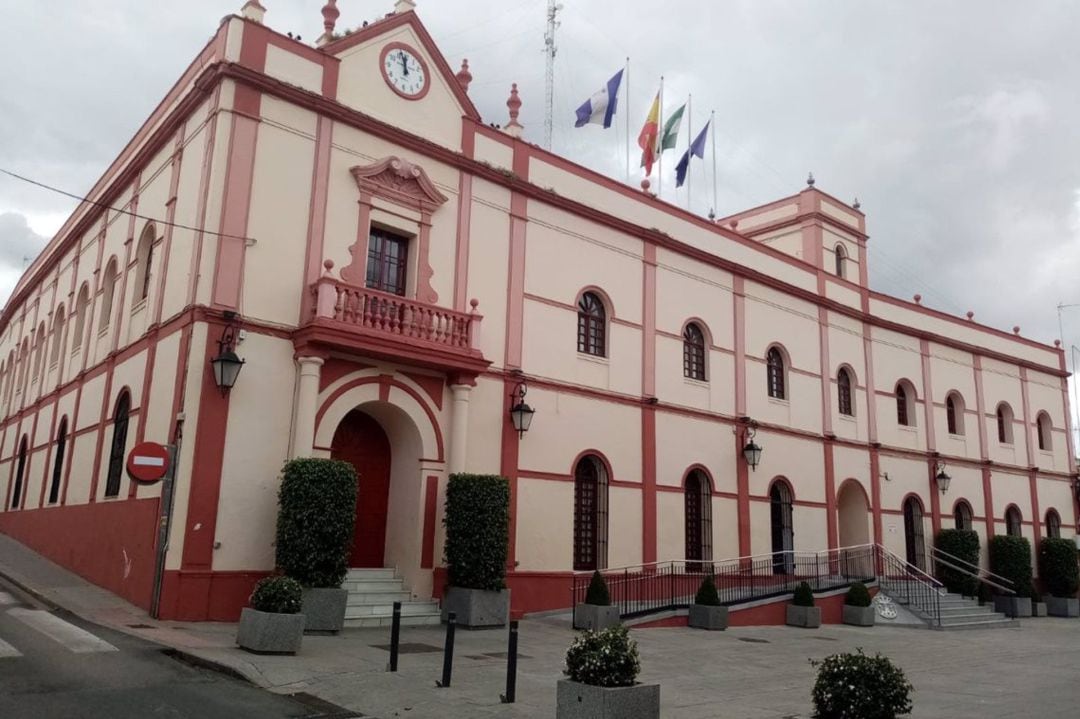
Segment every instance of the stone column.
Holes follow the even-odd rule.
[[[451,416],[451,434],[449,464],[449,473],[459,473],[465,470],[468,436],[469,404],[472,385],[468,384],[452,384],[450,388],[452,393]]]
[[[323,358],[315,356],[297,357],[299,368],[298,390],[293,415],[293,433],[290,458],[307,457],[312,455],[315,431],[315,422],[321,372],[321,367],[324,362]]]

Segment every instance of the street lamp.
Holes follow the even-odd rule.
[[[527,391],[527,386],[524,380],[520,380],[517,384],[510,396],[511,400],[510,416],[514,429],[519,433],[519,440],[529,430],[535,412],[536,411],[523,401]]]
[[[946,493],[952,478],[945,472],[945,462],[937,462],[935,480],[942,494]]]
[[[245,361],[236,355],[234,349],[239,321],[237,313],[230,311],[226,311],[223,316],[228,323],[224,328],[218,341],[219,347],[218,353],[210,362],[213,370],[215,383],[223,395],[227,395],[235,383]]]
[[[757,423],[750,420],[745,432],[746,442],[742,450],[743,458],[751,469],[754,471],[760,462],[763,448],[754,441]]]

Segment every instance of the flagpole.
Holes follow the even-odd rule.
[[[663,106],[663,96],[664,76],[660,77],[660,85],[658,111],[658,116],[657,120],[658,124],[657,140],[658,168],[658,184],[657,197],[662,200],[662,182],[663,178],[662,169],[662,164],[663,150],[661,145],[662,137],[662,130],[664,121]]]
[[[692,129],[692,94],[688,94],[687,109],[687,125],[688,151],[692,148],[692,144],[694,139]],[[687,207],[688,211],[692,211],[692,194],[691,190],[692,186],[692,174],[690,166],[692,163],[688,160],[686,179],[687,189]]]
[[[714,217],[718,216],[717,173],[716,144],[715,121],[715,110],[712,110],[710,117],[712,153],[713,204],[712,213]]]
[[[626,82],[625,95],[626,101],[624,111],[626,119],[626,136],[625,140],[626,148],[626,181],[628,185],[631,183],[631,163],[630,158],[631,154],[630,143],[630,124],[631,120],[630,103],[630,58],[626,57],[625,78]]]

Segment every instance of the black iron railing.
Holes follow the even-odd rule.
[[[932,628],[942,626],[940,599],[945,590],[941,582],[878,545],[877,552],[879,565],[877,579],[879,587],[888,594],[897,602],[915,609]]]

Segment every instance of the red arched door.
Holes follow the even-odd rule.
[[[381,426],[370,416],[358,410],[352,410],[343,419],[336,430],[332,443],[332,457],[353,464],[359,478],[356,521],[349,564],[353,567],[368,568],[380,568],[384,566],[384,557],[391,464],[391,445]]]

